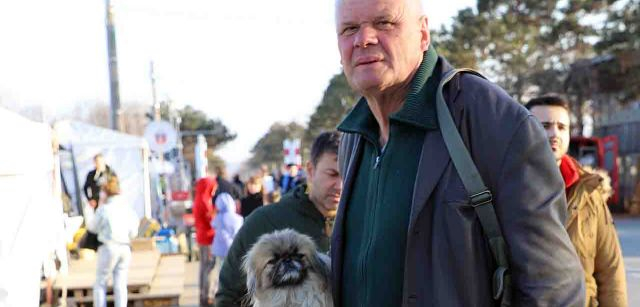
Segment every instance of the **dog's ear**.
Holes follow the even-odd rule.
[[[254,300],[256,288],[256,279],[247,277],[247,292],[243,300],[242,306],[251,306],[255,304]]]
[[[248,293],[252,296],[254,295],[256,291],[256,287],[258,280],[254,274],[248,274],[247,277],[247,282],[246,284]]]
[[[251,262],[249,258],[249,253],[243,257],[242,268],[246,276],[246,282],[247,292],[242,301],[241,306],[252,306],[254,303],[254,296],[257,290],[256,285],[260,282],[255,270],[257,268],[253,268]]]
[[[330,262],[330,258],[322,253],[316,252],[311,258],[310,263],[312,270],[318,273],[325,283],[327,285],[329,285],[330,281],[331,267]]]
[[[254,268],[250,258],[250,254],[246,254],[243,258],[242,266],[243,270],[246,275],[247,284],[247,288],[251,295],[253,295],[256,289],[261,286],[261,282],[260,277],[262,270],[262,268],[255,267]]]

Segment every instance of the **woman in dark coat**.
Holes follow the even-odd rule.
[[[247,182],[245,188],[245,197],[241,199],[241,215],[246,218],[251,212],[260,207],[264,204],[263,197],[263,192],[262,177],[252,176]]]

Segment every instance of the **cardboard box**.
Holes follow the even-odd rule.
[[[156,250],[156,246],[154,238],[136,238],[131,240],[131,247],[132,251],[154,251]]]

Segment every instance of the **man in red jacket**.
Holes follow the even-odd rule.
[[[214,207],[212,203],[212,195],[214,195],[217,189],[217,182],[213,176],[209,176],[199,179],[196,183],[193,210],[193,214],[195,222],[196,238],[199,248],[200,263],[199,274],[200,302],[200,306],[207,306],[211,304],[208,296],[209,284],[209,274],[212,270],[215,264],[215,259],[211,254],[211,245],[215,234],[211,224],[211,220],[215,214]]]

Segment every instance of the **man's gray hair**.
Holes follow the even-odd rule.
[[[424,7],[423,0],[403,0],[408,2],[409,4],[410,9],[414,12],[419,16],[425,15],[424,12],[425,12]],[[335,9],[335,19],[337,23],[337,18],[339,7],[342,3],[345,0],[335,0],[334,11]]]

